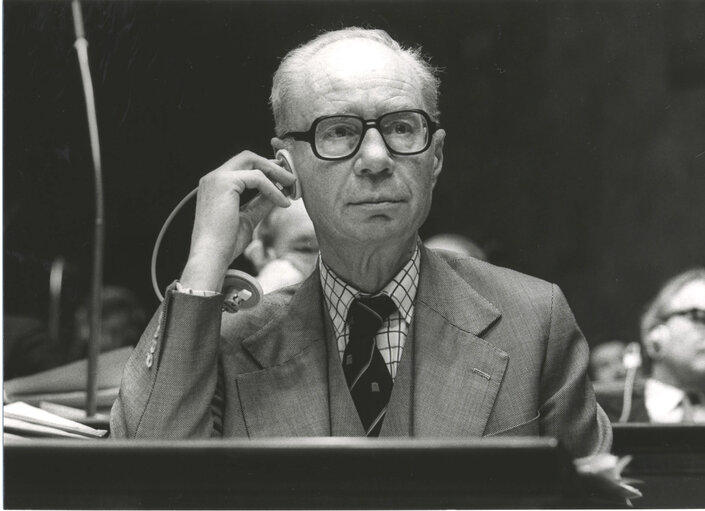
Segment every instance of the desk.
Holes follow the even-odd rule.
[[[575,476],[571,461],[553,439],[421,440],[352,439],[331,438],[299,440],[222,440],[186,442],[104,441],[37,441],[8,444],[5,448],[5,506],[15,508],[163,508],[290,508],[492,508],[502,507],[535,508],[567,507]]]
[[[614,424],[613,452],[619,455],[632,454],[633,460],[622,475],[640,480],[644,483],[636,485],[644,494],[643,498],[634,500],[633,505],[638,508],[705,508],[705,426],[662,425],[642,424]]]

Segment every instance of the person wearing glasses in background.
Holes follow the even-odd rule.
[[[648,378],[637,380],[625,390],[624,384],[598,387],[598,400],[612,420],[620,418],[622,422],[683,423],[705,423],[705,268],[695,268],[679,274],[667,281],[647,307],[641,319],[641,337]]]
[[[250,241],[252,230],[271,208],[290,204],[274,183],[290,187],[293,176],[264,156],[244,151],[201,179],[189,258],[179,282],[172,285],[126,368],[120,395],[112,411],[111,436],[132,438],[348,436],[415,437],[550,436],[559,438],[575,457],[610,449],[611,432],[607,418],[597,404],[587,375],[588,347],[560,290],[555,285],[474,259],[425,249],[417,234],[431,207],[432,192],[443,166],[445,133],[439,123],[437,72],[417,49],[404,48],[383,31],[349,28],[323,34],[286,55],[275,74],[271,98],[277,135],[270,141],[274,150],[288,149],[297,168],[303,198],[318,238],[320,254],[315,271],[292,294],[272,292],[255,309],[222,315],[221,283],[228,266]],[[267,200],[249,202],[240,212],[239,194],[247,188],[258,189]]]

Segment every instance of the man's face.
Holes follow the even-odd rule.
[[[301,200],[297,200],[288,208],[275,211],[276,216],[273,220],[273,225],[275,237],[272,249],[271,259],[278,259],[285,258],[304,274],[308,274],[313,268],[318,255],[319,248],[313,224]]]
[[[669,336],[662,346],[659,355],[659,363],[663,364],[689,388],[705,391],[705,324],[687,314],[674,314],[664,323],[668,329]],[[674,296],[665,312],[671,314],[695,309],[705,311],[705,281],[700,280],[691,282],[683,287]]]
[[[272,221],[274,233],[274,239],[273,243],[274,257],[280,258],[289,253],[294,252],[312,253],[315,257],[318,252],[318,245],[315,232],[314,227],[302,201],[298,200],[293,202],[289,208],[276,210],[273,214],[276,215]]]
[[[358,243],[370,246],[406,243],[413,238],[429,212],[432,190],[442,166],[442,147],[445,133],[439,129],[435,134],[430,148],[423,153],[409,156],[393,155],[388,151],[380,134],[375,128],[367,132],[357,153],[343,161],[327,161],[317,158],[307,142],[294,141],[290,148],[301,181],[303,198],[315,226],[322,249]],[[351,114],[373,120],[386,113],[406,109],[426,109],[422,96],[420,83],[410,64],[395,52],[373,41],[354,39],[333,43],[317,53],[302,72],[299,89],[290,95],[290,130],[305,132],[320,115]]]
[[[598,382],[610,382],[622,380],[625,376],[625,371],[622,359],[625,347],[623,343],[619,342],[609,342],[596,346],[591,352],[590,363],[593,374],[593,381]]]

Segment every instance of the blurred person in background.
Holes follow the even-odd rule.
[[[3,285],[3,381],[30,375],[62,365],[66,360],[69,340],[73,338],[73,314],[83,294],[81,287],[81,272],[73,263],[67,263],[62,269],[61,286],[52,294],[50,278],[55,263],[62,258],[58,256],[52,261],[26,250],[16,250],[5,247],[3,254],[4,278]]]
[[[625,342],[618,340],[612,340],[599,344],[591,349],[589,369],[593,383],[606,383],[623,381],[625,377],[626,373],[623,363],[623,357],[626,346]]]
[[[623,421],[661,423],[705,423],[705,268],[696,268],[684,272],[667,281],[646,309],[641,319],[641,338],[648,377],[644,380],[636,380],[633,385],[620,385],[610,388],[597,389],[598,400],[613,421],[618,417]]]
[[[245,255],[253,264],[258,272],[257,279],[266,293],[301,282],[313,272],[318,255],[319,248],[314,227],[302,200],[294,200],[289,208],[275,208],[264,218],[254,232],[253,242],[246,248]]]
[[[102,317],[100,343],[100,352],[105,352],[128,346],[136,345],[146,324],[146,315],[135,294],[127,288],[119,286],[107,286],[103,289],[102,298]],[[86,358],[88,353],[88,345],[90,337],[90,323],[89,304],[85,303],[76,310],[75,317],[75,339],[69,350],[69,361]]]
[[[60,365],[63,361],[63,354],[59,344],[51,340],[46,324],[38,319],[29,316],[11,315],[3,315],[3,380],[8,380],[37,373]]]
[[[488,261],[487,255],[483,249],[469,239],[461,235],[453,233],[442,233],[429,237],[424,243],[428,248],[444,250],[475,258],[484,261]]]

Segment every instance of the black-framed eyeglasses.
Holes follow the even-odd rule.
[[[377,129],[390,153],[398,155],[412,155],[422,153],[430,147],[432,136],[440,127],[424,110],[410,109],[386,113],[376,119],[366,119],[353,115],[327,115],[315,119],[308,131],[286,133],[281,137],[308,142],[311,146],[313,153],[320,159],[332,161],[349,158],[359,150],[366,133],[371,128]]]
[[[705,326],[705,310],[698,308],[691,308],[689,309],[671,311],[664,315],[664,321],[676,316],[685,317],[694,322]]]

